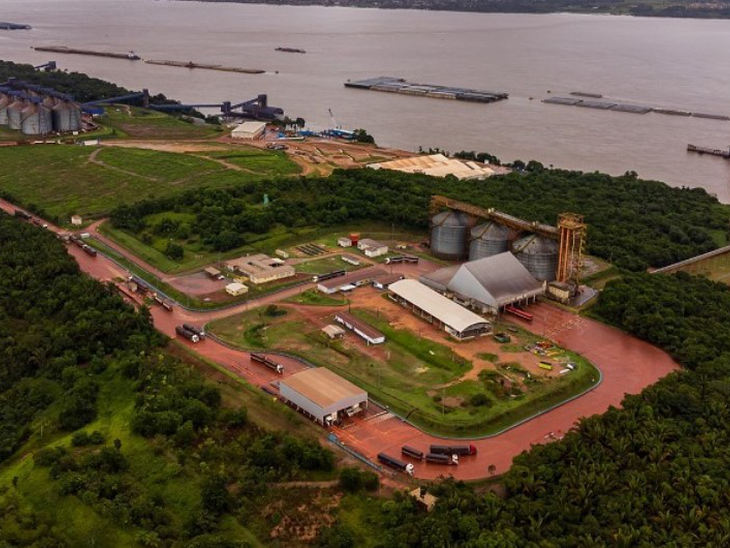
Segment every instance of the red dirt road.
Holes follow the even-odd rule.
[[[598,387],[579,398],[494,437],[473,442],[478,448],[478,456],[463,457],[459,466],[444,466],[416,463],[416,477],[430,479],[453,474],[457,479],[472,480],[489,476],[488,467],[494,464],[496,473],[506,472],[515,456],[535,445],[559,437],[571,428],[579,418],[605,412],[609,406],[618,406],[625,394],[638,392],[679,367],[666,353],[625,333],[590,319],[579,317],[549,305],[539,304],[528,308],[535,317],[533,325],[514,320],[527,328],[581,354],[596,365],[603,373],[603,381]],[[395,417],[387,415],[366,420],[359,419],[350,426],[333,430],[344,443],[373,460],[380,451],[400,458],[400,448],[404,443],[426,451],[430,443],[443,443],[443,440],[424,433]],[[217,312],[189,312],[176,305],[172,313],[155,306],[152,311],[155,327],[173,338],[175,326],[185,322],[202,325],[213,319],[228,316],[262,304],[274,302],[309,288],[312,284],[305,285]],[[209,339],[195,345],[183,341],[200,354],[220,364],[254,384],[263,386],[281,377],[262,366],[251,363],[248,352],[233,350]],[[100,253],[95,259],[74,246],[68,246],[69,253],[75,257],[83,271],[102,282],[129,275]],[[298,360],[276,357],[285,367],[285,376],[307,368]],[[0,208],[12,214],[16,207],[0,199]],[[58,227],[49,226],[49,231],[62,232]]]

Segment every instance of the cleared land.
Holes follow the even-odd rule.
[[[297,168],[285,156],[252,149],[250,157],[246,151],[239,161],[250,160],[250,167],[245,170],[233,170],[211,159],[192,155],[141,149],[114,147],[87,147],[59,145],[0,147],[0,188],[25,205],[35,204],[50,215],[65,221],[71,214],[92,215],[103,214],[118,206],[203,186],[225,186],[287,173],[295,173]]]
[[[522,329],[509,333],[512,338],[511,344],[499,344],[491,336],[461,343],[449,340],[443,332],[415,317],[373,290],[362,288],[351,295],[350,308],[352,312],[386,335],[386,344],[368,347],[356,334],[348,333],[342,341],[329,341],[320,328],[333,321],[333,314],[337,309],[320,303],[316,306],[284,305],[287,315],[272,317],[261,308],[209,323],[208,329],[229,343],[240,347],[284,350],[331,369],[365,388],[377,400],[431,432],[441,434],[481,435],[493,433],[589,388],[598,377],[597,371],[590,363],[573,353],[557,348],[550,349],[548,354],[540,356],[523,348],[541,339]],[[576,370],[566,374],[559,374],[567,362],[576,363]],[[539,363],[546,360],[554,364],[552,372],[541,369]]]
[[[163,113],[136,107],[122,106],[108,106],[104,115],[98,118],[99,123],[112,129],[109,137],[122,138],[168,140],[193,139],[202,139],[223,134],[224,128],[214,125],[199,125]]]

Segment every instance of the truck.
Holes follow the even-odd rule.
[[[433,453],[428,453],[425,458],[426,462],[437,464],[448,465],[458,465],[459,461],[457,455],[449,455]]]
[[[379,453],[377,457],[379,462],[389,467],[405,473],[412,476],[414,472],[414,466],[410,463],[406,463],[388,455],[384,453]]]
[[[173,308],[172,304],[166,299],[157,294],[154,294],[154,300],[169,312],[172,312]]]
[[[206,335],[204,330],[201,328],[199,328],[190,324],[183,324],[183,328],[184,328],[196,334],[201,340],[205,338]]]
[[[315,283],[338,277],[345,276],[346,272],[345,270],[338,270],[327,273],[312,276],[312,281]]]
[[[401,451],[403,455],[421,461],[424,457],[424,453],[421,451],[416,449],[409,446],[403,446]]]
[[[93,248],[85,244],[83,245],[82,246],[82,250],[92,257],[96,257],[97,255],[97,251]]]
[[[386,264],[412,263],[415,264],[419,262],[419,258],[416,256],[402,255],[404,256],[394,256],[386,258],[385,263]]]
[[[270,359],[264,355],[252,352],[250,355],[252,361],[259,363],[272,370],[278,374],[283,374],[284,370],[284,366]]]
[[[434,454],[453,455],[477,455],[477,448],[472,444],[468,445],[456,445],[452,446],[436,445],[430,445],[430,452]]]
[[[187,330],[184,326],[176,326],[175,330],[178,335],[189,340],[193,343],[198,343],[200,340],[199,336],[191,331]]]

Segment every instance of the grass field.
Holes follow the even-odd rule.
[[[24,205],[33,204],[42,208],[47,214],[64,222],[73,214],[88,216],[104,214],[119,205],[162,196],[201,186],[225,186],[270,176],[284,172],[296,172],[296,167],[285,156],[262,151],[251,159],[251,169],[244,171],[234,170],[212,160],[186,154],[127,148],[84,147],[68,145],[0,147],[0,189],[9,193]]]
[[[315,306],[343,306],[348,303],[347,299],[341,299],[322,294],[314,289],[310,289],[296,296],[288,298],[283,302]]]
[[[221,127],[213,125],[197,125],[169,115],[151,110],[146,110],[138,107],[116,106],[107,106],[105,110],[105,115],[98,118],[98,122],[113,129],[112,137],[133,139],[178,140],[203,139],[223,134],[225,130]]]
[[[246,348],[260,348],[284,350],[331,369],[367,390],[377,400],[432,433],[447,435],[486,435],[494,433],[588,388],[599,375],[592,365],[575,354],[561,350],[561,354],[578,364],[577,370],[564,377],[535,377],[525,382],[525,371],[516,363],[499,363],[474,378],[462,379],[475,365],[455,353],[450,347],[405,329],[395,329],[371,311],[356,309],[351,311],[386,335],[386,343],[377,347],[377,354],[350,343],[354,335],[348,334],[344,341],[330,341],[298,311],[290,309],[288,315],[276,318],[268,317],[260,309],[211,322],[207,329],[231,344]],[[539,339],[534,335],[521,330],[512,346],[502,351],[523,352],[522,345]],[[506,379],[523,389],[511,394],[501,388],[500,379]],[[483,402],[475,404],[474,396],[479,395]]]

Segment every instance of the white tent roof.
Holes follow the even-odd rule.
[[[409,279],[403,279],[390,285],[389,290],[398,296],[406,300],[453,329],[459,332],[463,332],[475,325],[488,323],[485,319],[429,288],[417,280]]]
[[[456,268],[449,267],[421,277],[427,283],[431,282],[439,288],[443,287],[456,294],[496,308],[523,299],[538,295],[543,292],[543,284],[534,278],[530,273],[511,252],[505,252],[496,255],[465,263]]]
[[[247,121],[242,123],[234,128],[233,133],[255,133],[262,130],[267,124],[263,122]]]

